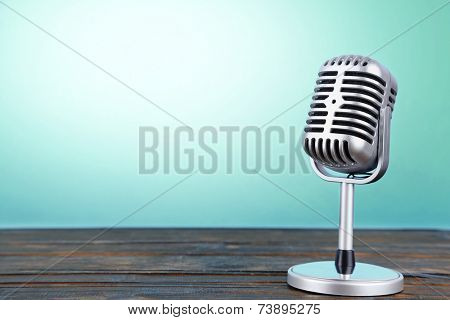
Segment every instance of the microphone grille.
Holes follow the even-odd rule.
[[[346,55],[333,58],[325,62],[319,70],[318,77],[306,123],[304,138],[304,149],[315,160],[335,170],[348,173],[365,172],[372,170],[376,164],[380,113],[381,109],[387,107],[393,108],[397,91],[397,86],[396,82],[387,69],[376,61],[368,57],[353,55]]]

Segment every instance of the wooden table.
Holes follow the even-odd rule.
[[[333,230],[261,229],[115,229],[98,236],[102,229],[68,229],[34,230],[0,230],[0,297],[11,299],[305,299],[342,298],[309,293],[293,289],[286,284],[286,271],[291,265],[311,261],[333,259],[337,241],[337,232]],[[394,231],[366,230],[355,232],[356,236],[387,257],[387,259],[355,239],[357,260],[394,268],[405,273],[405,289],[402,293],[381,298],[388,299],[443,299],[450,296],[450,231]],[[96,239],[86,244],[92,238]]]

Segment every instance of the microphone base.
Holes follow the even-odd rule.
[[[374,265],[357,262],[353,273],[349,275],[344,275],[337,273],[334,261],[322,261],[295,265],[288,270],[287,283],[292,287],[306,291],[330,295],[349,296],[378,296],[394,294],[403,291],[403,275],[397,271]]]

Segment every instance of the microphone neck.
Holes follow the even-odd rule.
[[[338,249],[336,255],[335,264],[337,272],[344,275],[350,274],[353,272],[355,265],[355,261],[353,247],[353,228],[354,206],[354,184],[345,182],[342,181],[340,191],[340,211],[339,234],[339,238]]]

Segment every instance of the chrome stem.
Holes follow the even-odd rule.
[[[354,184],[350,183],[343,182],[341,183],[340,200],[340,213],[339,236],[339,241],[338,248],[341,250],[353,250],[353,229],[354,207]]]

